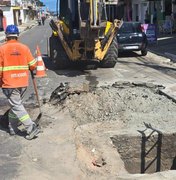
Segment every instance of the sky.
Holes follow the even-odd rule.
[[[50,11],[56,11],[56,6],[57,0],[39,0],[45,4],[45,7],[48,7]]]

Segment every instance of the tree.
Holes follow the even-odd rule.
[[[44,3],[39,0],[35,0],[37,6],[40,7],[44,7],[45,6]]]

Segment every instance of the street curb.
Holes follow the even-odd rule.
[[[150,49],[148,49],[148,51],[155,54],[159,56],[163,56],[165,54],[161,53],[160,53]],[[164,56],[165,57],[167,58],[168,57]]]
[[[148,51],[157,55],[160,56],[164,57],[170,60],[171,61],[169,62],[176,63],[176,55],[170,53],[164,52],[166,53],[160,53],[150,49],[148,49]]]
[[[171,53],[165,52],[164,54],[170,59],[171,59],[172,62],[176,63],[176,55],[175,55]]]

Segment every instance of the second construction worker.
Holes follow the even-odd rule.
[[[36,65],[37,63],[35,59],[32,55],[29,48],[25,45],[19,42],[18,39],[19,33],[19,29],[14,25],[8,25],[5,31],[6,37],[6,43],[0,46],[0,86],[4,94],[7,98],[11,109],[8,114],[10,135],[13,135],[17,133],[17,128],[15,123],[14,123],[16,119],[21,122],[24,126],[26,131],[26,139],[33,139],[41,131],[38,127],[31,119],[29,115],[24,107],[22,103],[22,99],[29,83],[29,71],[32,71],[36,69]]]

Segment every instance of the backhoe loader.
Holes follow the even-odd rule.
[[[51,59],[58,69],[62,69],[66,68],[73,62],[78,62],[82,61],[87,62],[98,62],[100,67],[109,68],[113,68],[117,62],[118,54],[118,46],[117,42],[116,35],[118,29],[123,21],[115,19],[109,11],[111,18],[107,16],[107,5],[110,5],[110,2],[103,0],[60,0],[60,11],[58,19],[54,21],[53,19],[49,22],[52,29],[52,34],[49,40],[49,53]],[[112,4],[114,10],[117,5],[118,0],[114,0],[116,4]]]

